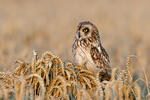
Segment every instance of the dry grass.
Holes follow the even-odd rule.
[[[129,56],[127,59],[127,62],[125,70],[115,68],[112,72],[112,77],[110,81],[106,81],[100,82],[99,79],[98,75],[93,75],[90,71],[86,70],[83,66],[76,66],[69,62],[64,62],[58,57],[54,55],[50,52],[46,52],[41,55],[43,56],[41,56],[35,51],[33,51],[33,55],[32,64],[20,61],[16,61],[19,65],[14,72],[10,73],[0,73],[0,83],[1,81],[0,90],[1,91],[0,98],[1,100],[5,99],[6,100],[14,100],[12,99],[20,100],[24,100],[22,99],[29,100],[60,100],[58,99],[65,100],[140,100],[148,98],[150,93],[149,88],[147,84],[147,78],[143,79],[139,76],[137,75],[133,75],[133,74],[130,69],[130,62],[133,56]],[[138,78],[134,79],[134,76],[138,76]]]

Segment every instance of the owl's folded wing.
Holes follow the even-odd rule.
[[[97,66],[99,70],[100,74],[100,76],[104,77],[104,80],[109,80],[111,76],[111,68],[109,63],[110,63],[108,55],[104,48],[103,49],[102,47],[100,52],[97,47],[92,47],[90,52],[91,56],[91,57],[93,61]]]

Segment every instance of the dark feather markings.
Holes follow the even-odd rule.
[[[99,38],[99,34],[95,31],[93,30],[92,34],[91,32],[91,38],[92,36],[93,40],[97,41]]]
[[[80,40],[80,42],[81,46],[86,48],[86,47],[90,46],[90,43],[88,39],[84,38]]]
[[[101,46],[102,53],[104,56],[108,61],[109,62],[110,62],[109,57],[109,56],[104,48]]]
[[[105,61],[109,61],[109,58],[107,53],[104,48],[100,49],[102,50],[101,54],[99,51],[96,47],[93,46],[91,49],[90,54],[91,52],[91,56],[94,62],[99,69],[100,73],[99,71],[99,76],[100,76],[102,80],[100,81],[106,80],[110,80],[111,77],[110,72],[111,74],[111,69],[109,64],[110,63]],[[108,60],[105,60],[106,59]]]

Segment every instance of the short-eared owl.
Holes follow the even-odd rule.
[[[94,73],[98,72],[99,70],[99,74],[101,78],[101,81],[105,80],[109,80],[111,77],[111,68],[109,63],[110,63],[108,54],[107,53],[103,47],[100,40],[100,36],[97,27],[95,25],[88,21],[84,21],[84,22],[79,23],[75,36],[75,37],[72,48],[73,58],[74,63],[80,66],[85,65],[88,70]]]

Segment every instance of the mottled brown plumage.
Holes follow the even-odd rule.
[[[72,48],[73,58],[74,63],[80,66],[85,65],[88,70],[94,73],[99,72],[99,76],[101,77],[101,81],[106,80],[110,80],[111,76],[111,69],[110,64],[109,57],[107,53],[103,47],[100,40],[100,36],[98,30],[95,25],[88,21],[84,21],[84,22],[79,23],[78,28],[77,26],[76,36],[75,36]]]

